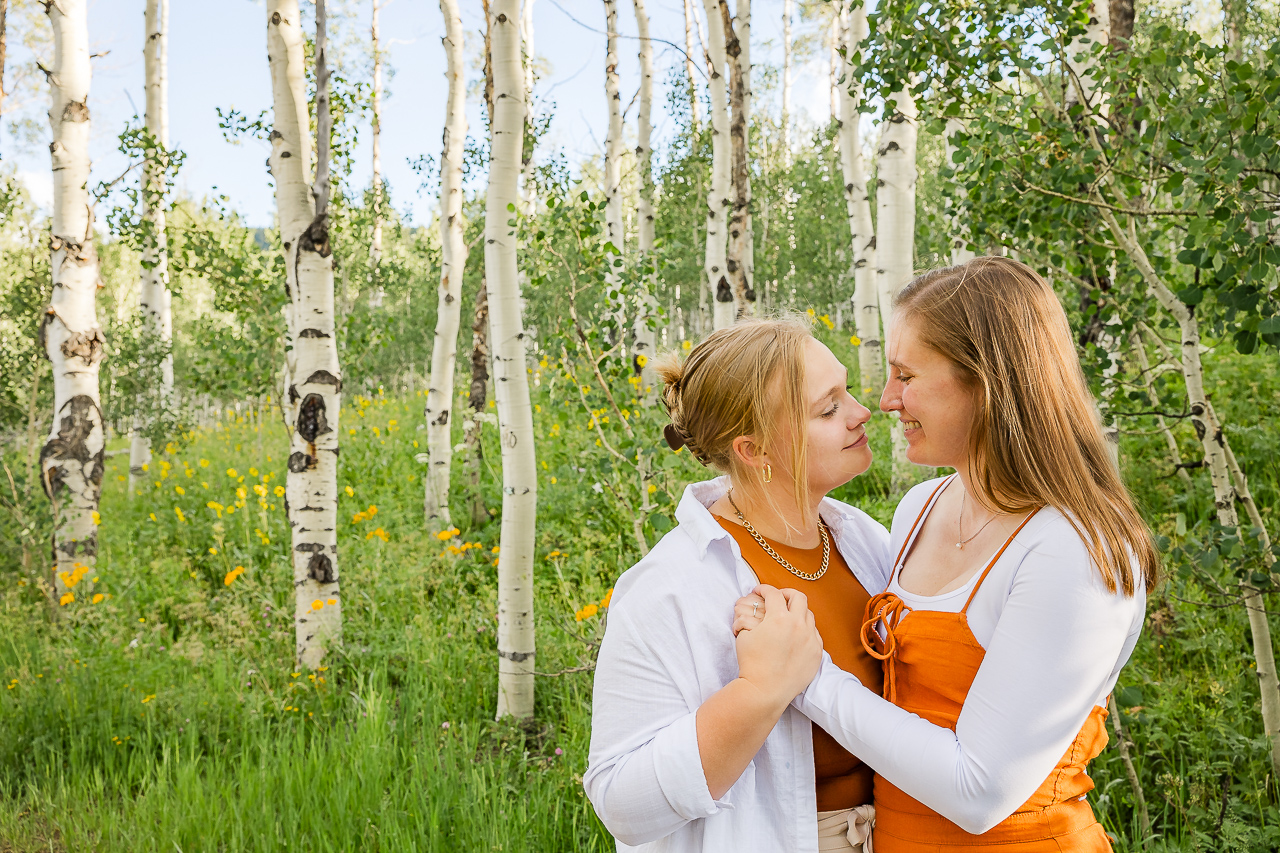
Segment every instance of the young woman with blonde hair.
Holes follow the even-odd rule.
[[[862,637],[868,652],[884,660],[883,688],[842,671],[828,660],[795,706],[876,771],[874,853],[1104,853],[1112,848],[1085,798],[1093,786],[1085,767],[1106,746],[1106,700],[1139,637],[1145,600],[1161,569],[1150,536],[1110,458],[1062,308],[1050,286],[1026,265],[1004,258],[983,258],[918,277],[896,299],[887,349],[891,370],[880,408],[897,415],[905,430],[912,462],[954,468],[957,473],[917,486],[901,500],[893,524],[889,584],[866,606]],[[750,667],[779,625],[758,617],[773,605],[771,589],[738,602],[735,629],[765,641],[742,647],[741,666]]]
[[[679,524],[616,583],[595,674],[591,750],[583,785],[598,814],[623,850],[733,853],[852,850],[869,835],[872,772],[789,704],[818,671],[824,643],[833,660],[869,684],[878,684],[880,665],[861,645],[856,615],[888,579],[888,531],[865,514],[825,495],[870,467],[865,427],[871,413],[848,394],[846,368],[797,320],[750,320],[714,333],[694,348],[684,363],[671,356],[660,367],[670,419],[666,439],[727,476],[688,486],[675,514]],[[735,641],[730,631],[736,599],[765,582],[770,634],[746,632]]]

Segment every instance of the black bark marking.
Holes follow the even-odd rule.
[[[297,430],[300,436],[311,445],[314,445],[318,437],[332,431],[327,422],[326,409],[323,397],[319,394],[311,393],[304,398],[300,406],[297,424]]]
[[[337,579],[334,567],[328,556],[318,552],[313,553],[308,563],[308,574],[315,581],[322,584],[334,583]]]
[[[299,238],[299,250],[315,252],[324,257],[330,256],[332,251],[330,243],[328,220],[328,213],[317,215]]]
[[[41,471],[48,471],[43,479],[46,493],[51,498],[57,497],[64,483],[64,470],[68,463],[78,463],[82,466],[92,466],[86,476],[92,488],[100,486],[104,464],[104,453],[102,447],[96,453],[91,453],[86,443],[89,437],[101,426],[102,414],[96,402],[86,395],[74,396],[63,406],[57,436],[45,444],[41,451],[39,460]],[[50,460],[53,464],[51,470],[47,464]]]
[[[271,23],[274,25],[279,25],[282,19],[279,12],[274,12],[271,17]]]
[[[303,385],[312,384],[325,384],[332,385],[336,391],[341,391],[342,384],[341,380],[326,370],[319,370],[314,372],[304,381]]]
[[[293,473],[301,473],[314,466],[316,460],[313,457],[299,451],[291,454],[288,460],[288,470]],[[288,508],[286,500],[286,512]]]
[[[499,656],[515,662],[521,662],[535,657],[535,652],[514,652],[499,649]]]
[[[86,102],[69,101],[62,114],[62,121],[79,122],[88,122],[90,117]]]
[[[60,348],[65,358],[80,358],[87,367],[103,359],[105,344],[105,339],[100,329],[96,327],[87,331],[74,333],[66,340],[62,344]]]
[[[431,421],[431,425],[447,425],[449,422],[449,410],[445,408],[438,417]]]
[[[304,330],[297,336],[300,338],[327,338],[331,337],[330,335],[317,329],[309,328]]]
[[[301,552],[317,552],[322,553],[325,547],[322,543],[303,543],[296,546],[294,550]]]
[[[295,384],[290,384],[288,391],[288,396],[290,404],[296,404],[300,397]]]
[[[731,288],[727,279],[722,275],[716,285],[716,291],[715,298],[717,302],[728,303],[733,302],[733,296]]]

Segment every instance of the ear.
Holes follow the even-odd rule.
[[[751,468],[761,469],[768,460],[767,455],[757,443],[753,436],[737,436],[732,443],[732,450],[735,457],[741,464]]]

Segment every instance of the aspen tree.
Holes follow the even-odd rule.
[[[783,27],[783,57],[781,107],[782,155],[784,169],[790,167],[792,161],[791,152],[791,116],[793,57],[792,24],[794,0],[784,0],[782,17]]]
[[[0,0],[0,116],[3,116],[3,111],[5,96],[5,66],[7,47],[6,24],[8,0]],[[685,0],[687,9],[688,0]],[[687,24],[686,26],[686,39],[687,37]]]
[[[525,338],[518,283],[516,230],[514,226],[526,109],[521,62],[518,0],[491,0],[489,11],[494,94],[485,225],[485,264],[493,345],[494,389],[498,411],[503,477],[503,501],[498,572],[498,635],[499,673],[497,716],[529,717],[533,714],[535,649],[532,572],[537,496],[532,414],[526,368]]]
[[[452,527],[449,505],[449,491],[452,459],[451,422],[457,347],[461,308],[461,289],[467,252],[462,217],[462,158],[467,129],[465,110],[464,33],[457,0],[439,0],[445,24],[444,46],[447,64],[446,76],[448,91],[441,157],[440,219],[441,241],[441,276],[438,291],[438,308],[425,412],[428,432],[428,472],[425,480],[424,513],[427,527],[434,532]]]
[[[385,297],[380,276],[380,264],[383,253],[383,186],[381,172],[381,105],[383,90],[382,52],[380,47],[379,12],[382,4],[375,0],[371,0],[371,19],[370,30],[373,65],[372,73],[371,112],[371,145],[373,205],[373,226],[370,251],[373,275],[371,302],[374,307],[380,307]]]
[[[46,5],[54,39],[54,63],[49,76],[53,207],[50,236],[52,295],[40,325],[40,339],[53,370],[54,404],[51,429],[39,459],[42,482],[54,509],[53,555],[56,593],[60,602],[68,603],[76,597],[73,588],[95,564],[97,548],[96,524],[104,462],[105,432],[99,392],[99,369],[104,353],[104,338],[96,317],[96,295],[100,265],[93,245],[92,212],[88,196],[90,115],[87,103],[91,77],[85,0],[64,0]]]
[[[616,0],[604,0],[606,19],[605,91],[607,100],[608,127],[606,137],[604,171],[605,209],[604,220],[606,241],[616,249],[615,257],[609,259],[605,277],[607,289],[618,296],[609,298],[618,322],[622,322],[624,315],[624,299],[620,293],[620,279],[617,264],[625,252],[625,240],[621,188],[622,158],[624,150],[622,108],[618,73],[617,28],[617,15]]]
[[[640,85],[638,95],[637,136],[636,156],[640,182],[637,211],[637,246],[640,262],[645,270],[647,286],[642,292],[633,327],[633,361],[641,377],[641,399],[648,401],[654,399],[651,389],[658,387],[653,362],[655,347],[655,333],[650,321],[657,316],[657,305],[653,295],[655,280],[652,266],[655,235],[654,189],[652,175],[652,104],[653,52],[647,11],[643,0],[633,0],[639,43]]]
[[[733,292],[727,269],[727,215],[731,201],[731,156],[729,134],[729,118],[724,74],[727,67],[725,35],[720,5],[728,0],[703,0],[708,25],[704,40],[710,92],[710,122],[712,133],[712,163],[706,203],[706,238],[704,264],[709,293],[713,301],[713,328],[720,329],[732,325],[736,318]]]
[[[876,274],[878,297],[885,328],[884,342],[886,353],[891,350],[891,321],[892,303],[898,292],[914,275],[914,247],[917,128],[917,106],[909,89],[904,88],[887,99],[878,152],[878,167],[876,233]],[[900,492],[908,483],[909,473],[905,439],[899,422],[892,431],[892,489]]]
[[[169,0],[147,0],[145,16],[146,36],[144,51],[146,101],[145,112],[146,127],[160,147],[156,157],[149,157],[144,165],[143,218],[148,223],[142,261],[139,307],[147,334],[156,340],[168,345],[172,338],[171,294],[168,287],[168,258],[166,218],[163,202],[165,179],[159,158],[169,149],[167,60]],[[151,462],[150,440],[140,427],[147,425],[139,423],[131,435],[128,493],[131,497],[147,463]],[[160,366],[160,388],[146,392],[159,394],[163,405],[167,406],[173,393],[173,363],[171,354],[167,354]],[[148,406],[144,411],[153,412],[155,407]]]
[[[971,235],[959,212],[967,196],[967,189],[956,179],[953,183],[954,198],[949,217],[951,247],[950,258],[953,265],[963,264],[977,257],[969,247]],[[964,123],[958,119],[950,118],[945,123],[945,155],[947,167],[954,170],[956,167],[954,159],[958,149],[955,143],[955,137],[964,131]]]
[[[858,339],[861,395],[868,400],[877,400],[884,383],[884,366],[881,348],[880,313],[876,276],[876,243],[861,141],[859,104],[862,90],[861,83],[856,79],[854,61],[868,35],[865,7],[856,2],[841,10],[841,31],[845,51],[844,78],[839,88],[839,142],[847,214],[850,227],[854,289],[852,302],[856,335]]]
[[[750,35],[750,0],[737,0],[737,16],[731,18],[727,0],[721,0],[720,5],[730,77],[730,98],[731,114],[730,133],[732,198],[727,249],[727,269],[733,294],[735,318],[750,315],[756,296],[753,285],[753,241],[751,215],[751,189],[749,165],[750,75],[749,39]]]
[[[329,647],[341,643],[341,602],[338,582],[337,525],[337,470],[341,376],[335,340],[333,266],[328,229],[330,113],[324,0],[316,0],[317,161],[313,186],[310,182],[311,145],[306,95],[303,38],[297,0],[267,0],[267,36],[273,95],[273,117],[271,171],[275,181],[280,233],[285,256],[287,303],[285,309],[292,330],[293,370],[282,407],[291,410],[290,451],[286,484],[286,508],[292,530],[292,551],[295,598],[296,660],[313,670],[321,664]]]
[[[687,88],[690,110],[692,132],[696,134],[700,126],[700,107],[697,89],[697,83],[695,75],[693,33],[696,17],[692,4],[692,0],[683,0],[684,18],[685,53],[685,68],[687,80]]]

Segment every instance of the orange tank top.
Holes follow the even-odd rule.
[[[1094,785],[1085,769],[1107,744],[1106,709],[1095,705],[1073,743],[1037,791],[1009,818],[982,835],[971,834],[877,775],[874,785],[876,820],[873,837],[875,853],[976,853],[981,850],[1003,853],[1111,853],[1111,844],[1085,798]],[[899,596],[887,590],[872,598],[865,611],[861,639],[868,653],[884,661],[884,697],[898,706],[938,725],[954,730],[968,692],[986,653],[967,625],[967,609],[992,567],[1035,513],[1022,522],[984,569],[961,612],[912,611]],[[900,570],[918,529],[943,488],[951,482],[950,477],[937,487],[913,524],[894,563],[890,578]]]
[[[792,574],[765,552],[745,528],[735,522],[717,517],[717,521],[734,537],[745,560],[762,583],[781,588],[793,588],[804,592],[827,651],[836,665],[853,674],[870,689],[880,692],[883,676],[880,662],[867,653],[859,638],[859,619],[871,597],[854,575],[832,541],[828,570],[820,579],[809,581]],[[829,811],[852,808],[871,803],[873,795],[873,771],[841,746],[824,730],[814,724],[813,743],[818,811]],[[800,550],[766,538],[770,546],[799,570],[808,573],[816,572],[821,567],[822,547]]]

